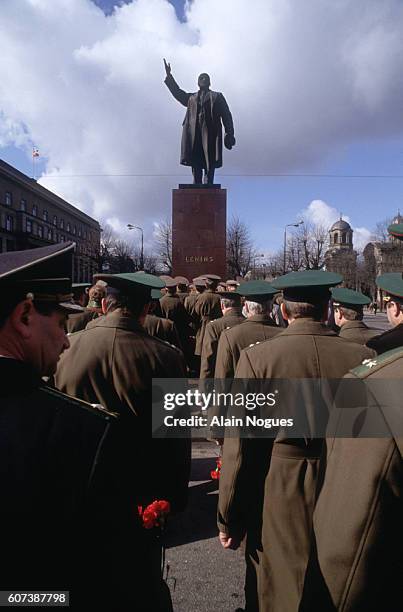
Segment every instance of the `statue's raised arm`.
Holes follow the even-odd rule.
[[[179,87],[172,75],[170,63],[163,59],[166,76],[164,81],[171,93],[180,103],[187,107],[187,111],[183,124],[181,148],[181,164],[192,167],[194,183],[214,184],[214,169],[222,166],[222,124],[224,124],[225,132],[224,143],[227,149],[231,149],[235,144],[234,130],[232,116],[227,103],[222,93],[210,90],[210,76],[205,73],[200,74],[198,80],[199,91],[195,93],[187,93]]]
[[[165,83],[172,94],[175,98],[177,100],[186,107],[188,105],[188,101],[191,94],[185,92],[185,91],[181,90],[172,75],[170,63],[166,62],[164,57],[164,63],[166,74]]]

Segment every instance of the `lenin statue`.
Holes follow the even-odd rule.
[[[172,76],[170,64],[164,60],[166,74],[165,83],[172,94],[180,103],[187,107],[187,110],[183,124],[180,164],[192,167],[193,179],[194,184],[213,184],[215,168],[222,167],[222,123],[225,129],[224,144],[227,149],[231,149],[235,145],[234,130],[232,116],[226,101],[222,93],[210,90],[210,78],[208,74],[200,74],[198,81],[199,91],[195,93],[187,93],[180,88]]]

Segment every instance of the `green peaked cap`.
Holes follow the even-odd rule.
[[[356,291],[346,288],[337,287],[331,289],[332,297],[334,301],[334,305],[341,304],[343,305],[360,306],[368,305],[371,301],[369,297],[360,292]]]
[[[396,297],[403,298],[403,273],[399,272],[394,273],[386,273],[381,275],[376,278],[376,283],[379,288],[385,291],[389,294]]]
[[[149,292],[153,289],[162,289],[166,284],[156,276],[143,272],[138,273],[105,274],[98,274],[94,275],[94,279],[106,281],[105,282],[109,285],[118,289],[131,293],[142,293]]]
[[[343,277],[338,274],[321,270],[304,270],[306,271],[292,272],[279,277],[272,281],[271,285],[277,289],[296,288],[321,287],[328,288],[339,284],[343,281]]]
[[[289,301],[312,303],[315,302],[329,300],[331,296],[329,288],[341,283],[343,279],[341,275],[334,273],[321,270],[305,270],[307,271],[292,272],[277,278],[270,284],[277,289],[282,289],[284,298]]]
[[[269,282],[260,280],[255,280],[247,282],[241,284],[234,293],[247,297],[256,298],[260,297],[266,300],[278,292],[278,289],[274,288]]]

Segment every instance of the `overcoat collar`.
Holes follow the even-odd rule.
[[[356,320],[352,321],[347,321],[342,327],[342,329],[368,329],[367,325],[362,321]]]
[[[267,325],[271,325],[277,327],[277,326],[273,320],[268,316],[264,314],[257,314],[259,315],[254,315],[250,317],[246,318],[245,322],[254,323],[263,323]]]
[[[125,316],[120,312],[116,311],[106,315],[95,322],[91,327],[92,330],[96,327],[122,329],[127,331],[138,332],[147,335],[144,329],[137,320],[129,316]]]
[[[223,317],[232,316],[241,316],[241,309],[236,307],[231,307],[223,316]]]
[[[300,318],[295,320],[286,328],[278,336],[289,335],[310,335],[333,336],[337,336],[337,334],[332,330],[326,327],[323,323],[316,321],[311,318]]]

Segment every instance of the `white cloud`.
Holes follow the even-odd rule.
[[[301,213],[301,217],[306,223],[321,226],[328,230],[340,217],[340,211],[339,211],[322,200],[313,200]],[[342,219],[349,223],[353,230],[353,241],[354,249],[358,251],[362,251],[366,244],[371,241],[372,233],[370,230],[364,227],[355,227],[349,216],[342,214]]]
[[[403,4],[398,0],[325,0],[253,0],[196,0],[187,7],[187,23],[180,23],[167,0],[139,0],[119,8],[108,18],[89,0],[1,0],[0,33],[0,146],[12,142],[29,150],[31,140],[48,159],[47,176],[40,182],[103,221],[115,217],[115,226],[124,227],[127,222],[152,225],[153,220],[168,216],[171,188],[190,178],[190,170],[179,166],[180,129],[184,111],[164,87],[162,57],[171,61],[174,76],[185,90],[195,90],[197,74],[207,70],[212,76],[212,89],[223,90],[234,116],[237,144],[232,152],[225,151],[225,173],[281,173],[307,169],[322,161],[335,148],[360,139],[393,136],[403,131],[401,104],[403,97]],[[315,205],[310,212],[320,216],[322,207]],[[160,176],[98,176],[107,174]]]

